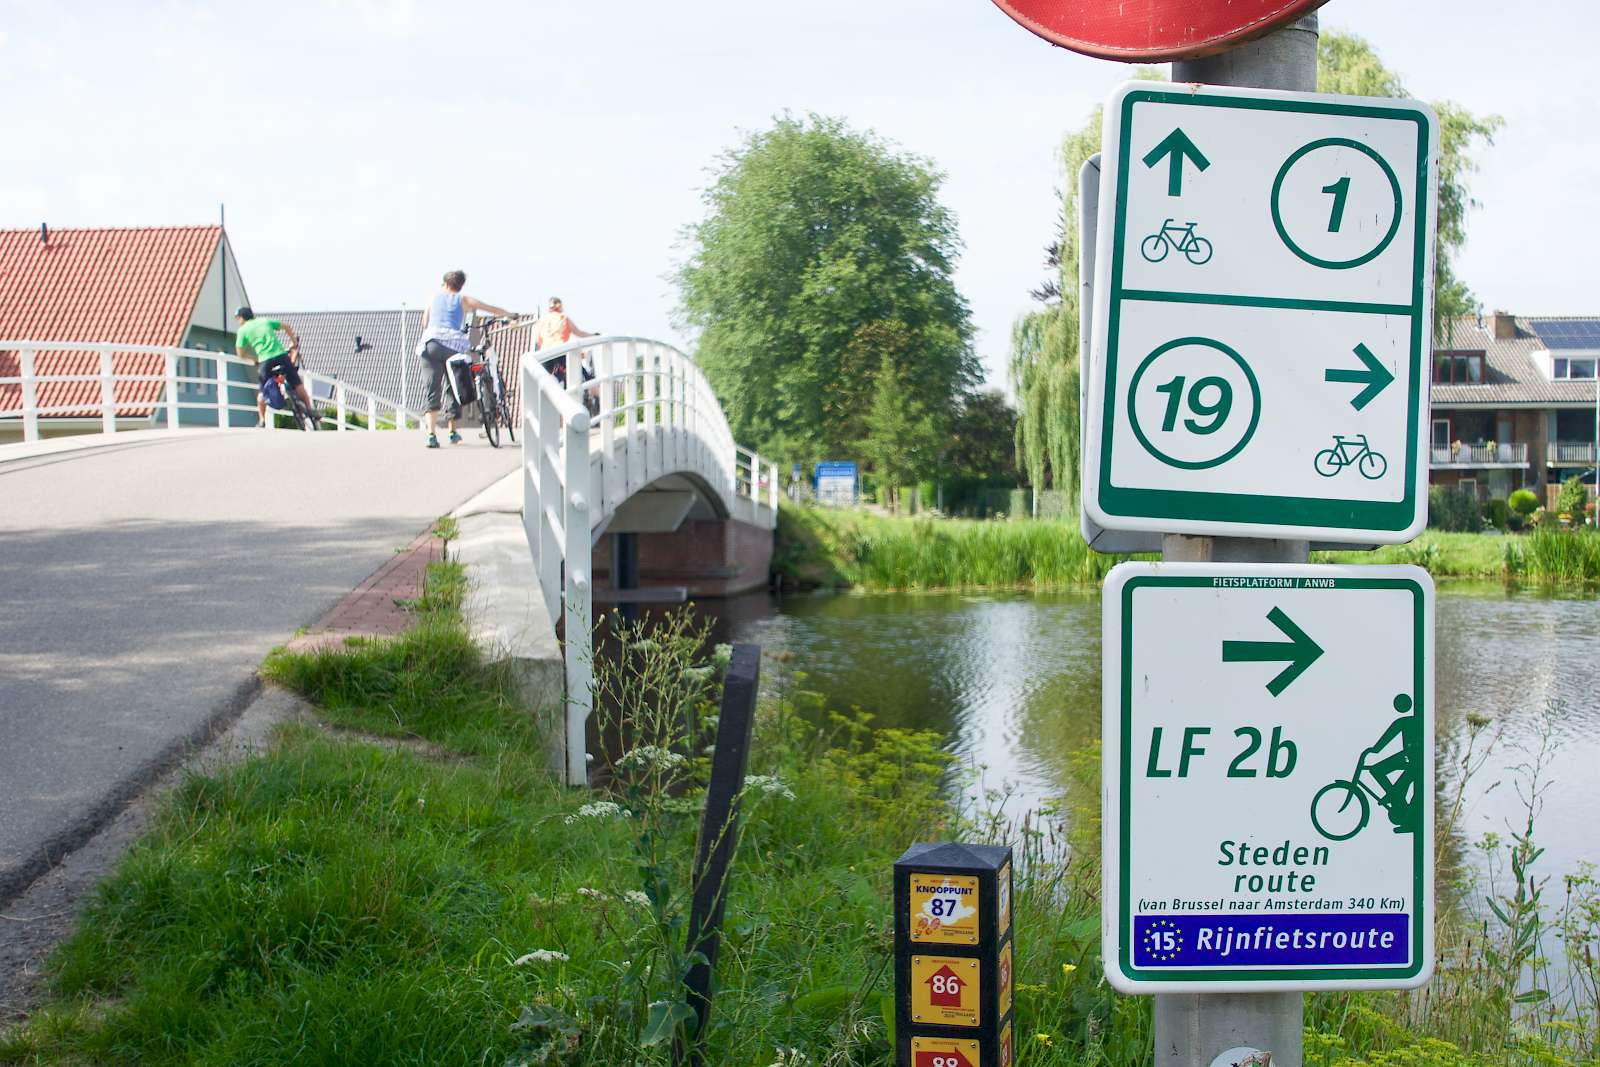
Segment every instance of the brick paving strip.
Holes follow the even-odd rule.
[[[416,616],[396,601],[411,601],[421,596],[427,565],[442,559],[443,542],[430,531],[421,535],[387,561],[305,632],[288,641],[288,651],[301,652],[340,647],[351,637],[396,637],[414,625]]]

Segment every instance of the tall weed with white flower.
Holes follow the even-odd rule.
[[[684,978],[703,955],[686,950],[693,858],[718,721],[718,700],[732,647],[721,644],[708,653],[709,624],[685,611],[642,623],[627,622],[615,613],[607,617],[610,653],[593,658],[595,713],[601,741],[592,779],[604,798],[591,800],[563,819],[576,832],[608,833],[621,821],[632,838],[638,888],[579,888],[579,902],[595,911],[597,924],[626,948],[627,958],[613,964],[617,977],[609,996],[574,1006],[574,1024],[596,1034],[606,1031],[632,1063],[665,1061],[674,1043],[693,1044],[695,1018],[685,996]],[[717,836],[733,833],[735,858],[744,835],[744,820],[754,804],[793,801],[794,794],[778,777],[757,775],[748,778],[740,798],[740,819],[716,830]]]

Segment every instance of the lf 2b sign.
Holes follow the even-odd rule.
[[[1107,529],[1393,543],[1408,541],[1425,525],[1426,455],[1422,447],[1430,366],[1437,126],[1432,110],[1417,102],[1144,83],[1119,88],[1106,107],[1084,475],[1084,506],[1095,523]]]
[[[1118,566],[1107,579],[1103,600],[1104,956],[1107,978],[1123,993],[1151,993],[1203,988],[1254,991],[1416,987],[1432,972],[1433,738],[1433,582],[1418,567],[1131,563]]]

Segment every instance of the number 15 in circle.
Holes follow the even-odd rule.
[[[1165,342],[1144,358],[1129,382],[1127,409],[1131,427],[1140,444],[1161,462],[1181,469],[1204,469],[1219,466],[1240,453],[1252,436],[1260,419],[1260,392],[1256,377],[1243,357],[1228,345],[1210,338],[1191,336]]]

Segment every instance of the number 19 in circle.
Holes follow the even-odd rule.
[[[1260,395],[1258,383],[1247,362],[1231,347],[1215,339],[1193,336],[1168,341],[1151,352],[1133,373],[1127,396],[1128,415],[1133,433],[1148,453],[1169,466],[1194,470],[1219,466],[1239,454],[1252,437],[1260,418]]]

